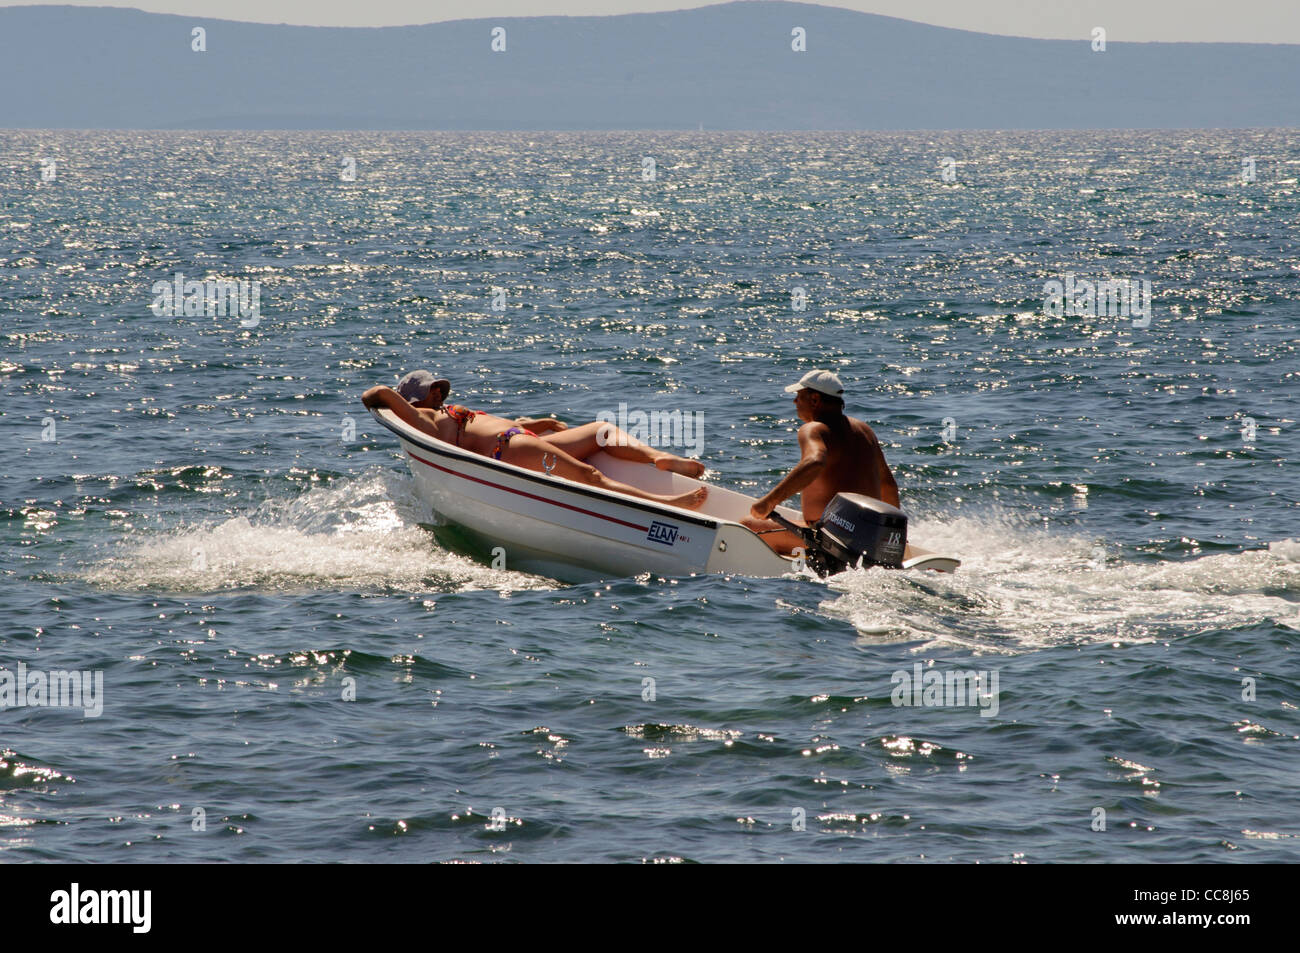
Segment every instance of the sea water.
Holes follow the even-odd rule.
[[[112,861],[1300,861],[1300,479],[1297,475],[1300,135],[1287,130],[1142,133],[760,134],[5,133],[0,185],[0,554],[0,669],[12,673],[0,720],[0,841],[11,860]],[[697,420],[693,443],[715,484],[761,496],[799,459],[787,385],[817,366],[844,379],[848,412],[873,426],[898,479],[914,542],[961,557],[959,573],[851,572],[831,579],[633,576],[571,587],[454,551],[417,495],[395,439],[360,406],[362,391],[420,366],[452,379],[452,399],[493,413],[589,420],[616,408]],[[207,307],[221,287],[238,289],[231,307]]]

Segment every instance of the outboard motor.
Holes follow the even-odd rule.
[[[906,544],[907,518],[901,509],[868,496],[855,493],[839,493],[828,504],[818,525],[815,542],[832,557],[849,565],[856,565],[860,559],[864,566],[877,565],[889,568],[901,568]]]
[[[814,528],[799,527],[773,512],[772,518],[798,533],[807,541],[806,558],[810,567],[820,575],[832,575],[860,563],[864,568],[874,566],[897,569],[902,568],[907,536],[907,516],[901,509],[868,496],[856,493],[839,493],[827,505],[820,520]]]

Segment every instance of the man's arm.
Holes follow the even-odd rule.
[[[765,519],[782,502],[796,494],[809,485],[820,475],[826,464],[827,450],[824,440],[826,425],[819,422],[811,422],[801,427],[798,433],[802,459],[780,482],[777,486],[751,507],[750,514],[757,519]]]
[[[866,429],[870,437],[871,449],[873,456],[872,464],[879,477],[879,498],[884,502],[897,507],[901,507],[897,483],[884,456],[877,436],[869,425]]]
[[[877,460],[881,477],[881,500],[896,507],[901,507],[898,485],[884,457],[883,453],[877,441],[876,448]]]
[[[378,385],[367,390],[362,396],[362,402],[368,408],[372,409],[383,407],[389,409],[402,421],[423,432],[438,436],[436,429],[429,425],[418,411],[395,391],[383,385]]]

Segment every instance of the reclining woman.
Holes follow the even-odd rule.
[[[450,382],[421,369],[405,375],[396,390],[380,385],[368,389],[361,399],[367,408],[386,407],[406,423],[451,444],[531,470],[552,473],[580,483],[688,509],[698,508],[707,497],[707,488],[700,487],[683,494],[654,494],[614,480],[585,460],[601,449],[618,458],[645,463],[698,479],[705,471],[703,464],[653,448],[632,437],[610,422],[596,421],[571,428],[553,418],[511,420],[453,404],[443,406],[450,389]]]

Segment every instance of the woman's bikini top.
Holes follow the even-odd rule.
[[[460,447],[461,436],[467,424],[474,419],[477,413],[461,405],[454,404],[443,407],[445,411],[457,424],[456,445]]]

